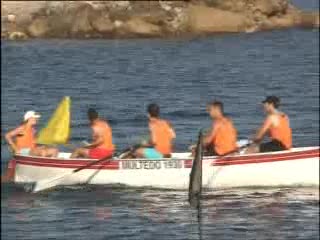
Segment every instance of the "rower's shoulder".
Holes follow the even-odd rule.
[[[103,119],[99,119],[92,127],[93,129],[97,128],[98,129],[102,128],[106,128],[110,129],[109,128],[111,129],[111,127],[108,121],[107,121]]]
[[[172,126],[172,125],[170,121],[166,119],[162,119],[162,121],[166,124],[170,126]]]
[[[284,118],[289,119],[287,114],[286,114],[283,112],[279,112],[277,113],[271,114],[267,116],[266,121],[269,121],[275,124],[276,124],[281,120],[279,119]]]
[[[233,121],[231,117],[227,115],[225,116],[224,117],[222,122],[226,122],[230,124],[233,124]]]
[[[278,119],[280,117],[288,118],[288,115],[286,113],[282,112],[276,112],[278,113],[271,114],[270,117],[276,119]]]
[[[99,123],[106,125],[110,126],[108,125],[110,125],[108,120],[104,119],[99,119]]]
[[[170,124],[170,122],[169,121],[165,119],[160,118],[155,121],[153,122],[150,122],[151,125],[162,124]]]
[[[282,117],[289,118],[289,117],[286,113],[282,112],[279,112],[280,116]]]
[[[271,114],[267,115],[267,116],[265,120],[265,121],[269,121],[273,122],[278,120],[279,115],[275,113],[276,114]]]
[[[24,125],[20,125],[13,130],[14,131],[18,133],[22,133],[26,130],[26,126]]]

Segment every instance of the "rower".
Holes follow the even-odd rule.
[[[172,151],[172,142],[176,137],[175,132],[171,124],[167,121],[159,117],[160,113],[160,107],[156,104],[150,104],[147,109],[149,122],[150,139],[147,144],[143,144],[144,146],[136,150],[134,155],[138,158],[157,159],[165,157],[170,159]]]
[[[217,155],[215,156],[224,155],[233,152],[237,150],[237,132],[235,128],[231,119],[225,116],[223,107],[223,103],[219,101],[213,101],[207,105],[207,110],[209,114],[213,121],[212,127],[210,132],[204,138],[205,155],[210,155],[212,156]]]
[[[278,110],[280,103],[280,99],[275,96],[268,96],[263,102],[264,111],[266,112],[267,116],[264,122],[260,128],[252,139],[255,144],[248,148],[246,152],[247,153],[267,152],[289,150],[292,146],[292,131],[290,127],[289,120],[288,116],[284,113]],[[271,141],[266,143],[260,143],[266,134],[270,134]]]
[[[112,157],[115,148],[112,142],[112,130],[108,123],[100,118],[99,117],[98,112],[94,109],[90,108],[88,111],[88,117],[92,131],[92,138],[93,142],[83,147],[77,149],[72,153],[71,158],[87,158],[98,159],[108,157]]]
[[[13,130],[8,132],[5,136],[6,140],[15,154],[26,155],[46,157],[56,157],[58,154],[58,149],[51,147],[43,146],[37,146],[36,144],[35,131],[35,127],[41,115],[33,111],[27,111],[24,116],[24,121],[20,126]]]
[[[35,131],[35,127],[41,115],[33,111],[27,111],[24,115],[24,121],[20,126],[15,129],[8,132],[5,136],[5,138],[14,154],[34,156],[49,157],[56,157],[58,154],[58,149],[52,147],[42,146],[37,146],[36,144]],[[3,176],[1,176],[1,182],[8,182],[13,180],[15,172],[15,167],[16,163],[15,160],[10,160],[8,164],[7,170]]]

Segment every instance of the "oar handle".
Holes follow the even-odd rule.
[[[122,151],[118,154],[117,155],[118,157],[125,153],[129,151],[134,151],[141,147],[143,147],[143,145],[141,144],[135,144],[137,145],[133,145],[132,147],[129,147]]]

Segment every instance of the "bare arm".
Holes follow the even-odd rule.
[[[92,138],[93,139],[92,143],[89,144],[84,147],[86,148],[93,148],[100,145],[104,142],[103,134],[101,133],[100,129],[93,129],[93,133]]]
[[[21,135],[23,132],[23,128],[21,127],[19,127],[13,130],[8,132],[5,136],[5,138],[7,142],[14,152],[18,152],[16,151],[18,150],[16,145],[14,141],[14,139],[17,135]]]
[[[167,122],[168,125],[170,130],[169,129],[171,137],[174,139],[176,138],[176,134],[174,129],[170,122]]]
[[[146,144],[142,144],[146,146],[146,147],[149,146],[154,146],[155,144],[154,145],[156,137],[156,136],[153,131],[152,128],[153,127],[149,125],[150,137],[149,142]]]
[[[207,146],[211,144],[212,143],[217,131],[218,127],[216,124],[211,130],[204,138],[203,142],[204,146]]]
[[[253,138],[253,141],[256,142],[260,142],[266,134],[272,125],[273,121],[272,120],[272,116],[271,116],[267,117],[267,118],[263,124],[257,132]]]

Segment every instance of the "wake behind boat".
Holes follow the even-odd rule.
[[[92,159],[69,159],[70,153],[60,153],[58,158],[49,158],[15,155],[14,158],[16,164],[14,182],[17,183],[36,183],[43,181],[50,183],[50,179],[54,179],[58,176],[69,175],[54,183],[57,185],[96,184],[122,184],[135,187],[149,187],[171,189],[188,189],[189,183],[189,176],[192,165],[192,159],[189,153],[174,153],[171,158],[166,158],[154,160],[142,159],[115,159],[90,166],[77,173],[67,175],[77,168],[82,167],[96,160]],[[280,152],[249,154],[242,154],[237,156],[217,157],[203,157],[203,179],[202,184],[204,188],[248,187],[249,186],[272,186],[319,185],[319,147],[302,147]],[[36,189],[33,191],[39,191],[43,189]]]

